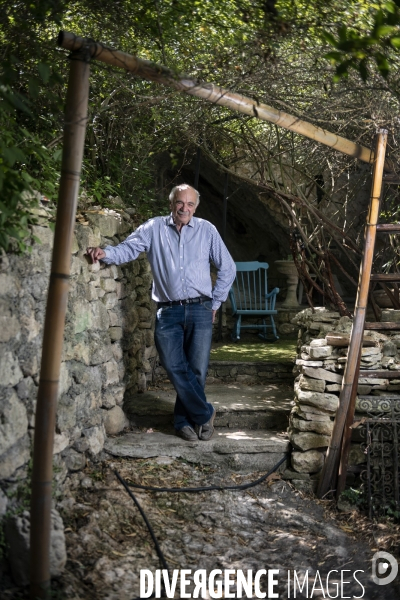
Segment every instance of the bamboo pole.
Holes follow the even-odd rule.
[[[368,163],[374,163],[374,152],[370,149],[346,139],[287,113],[277,110],[272,107],[210,83],[203,83],[186,76],[178,74],[164,66],[132,56],[124,52],[108,48],[99,43],[77,36],[69,32],[61,31],[58,38],[58,45],[71,51],[78,50],[82,47],[88,47],[91,57],[105,63],[131,72],[136,76],[172,87],[178,90],[239,112],[265,120],[312,139],[343,153]],[[384,168],[390,171],[394,169],[388,160]]]
[[[318,496],[323,497],[330,491],[332,482],[336,475],[335,466],[338,462],[339,454],[345,423],[347,423],[346,434],[348,432],[354,416],[355,394],[350,407],[353,385],[357,387],[359,367],[358,361],[362,343],[369,289],[380,203],[387,137],[387,130],[381,130],[377,136],[374,168],[369,212],[366,226],[364,252],[360,271],[354,319],[350,337],[348,356],[344,373],[339,405],[336,416],[326,459],[319,483]],[[342,457],[341,477],[346,466],[348,454]],[[350,410],[354,411],[352,416]]]
[[[50,598],[50,542],[53,445],[58,388],[69,283],[71,252],[86,127],[89,84],[89,54],[82,48],[72,53],[66,104],[62,162],[50,280],[44,329],[41,369],[36,411],[33,462],[31,507],[30,560],[31,598],[36,600]]]

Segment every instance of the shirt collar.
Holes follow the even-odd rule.
[[[171,226],[175,226],[172,213],[167,218],[167,224]],[[189,222],[188,222],[186,226],[194,227],[194,218],[193,216]]]

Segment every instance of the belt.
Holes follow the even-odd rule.
[[[177,300],[164,302],[158,302],[157,305],[158,308],[177,305],[182,305],[199,303],[203,301],[211,300],[211,298],[204,296],[200,296],[198,297],[190,298],[181,300]]]

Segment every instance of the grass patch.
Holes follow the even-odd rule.
[[[268,343],[261,341],[243,341],[227,343],[214,343],[211,351],[210,358],[211,361],[230,361],[253,362],[257,361],[274,362],[289,362],[295,359],[297,351],[296,349],[297,341],[292,339],[278,340],[273,343]]]

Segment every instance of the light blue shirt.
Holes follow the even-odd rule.
[[[202,296],[212,297],[212,307],[215,311],[227,297],[236,274],[235,264],[215,226],[203,219],[194,217],[178,232],[171,215],[150,219],[133,232],[126,240],[114,247],[109,245],[104,249],[107,256],[101,260],[107,264],[122,264],[136,259],[141,252],[146,252],[152,269],[153,279],[152,298],[157,302],[180,300]],[[218,271],[217,279],[213,290],[210,272],[210,262],[214,263]]]

